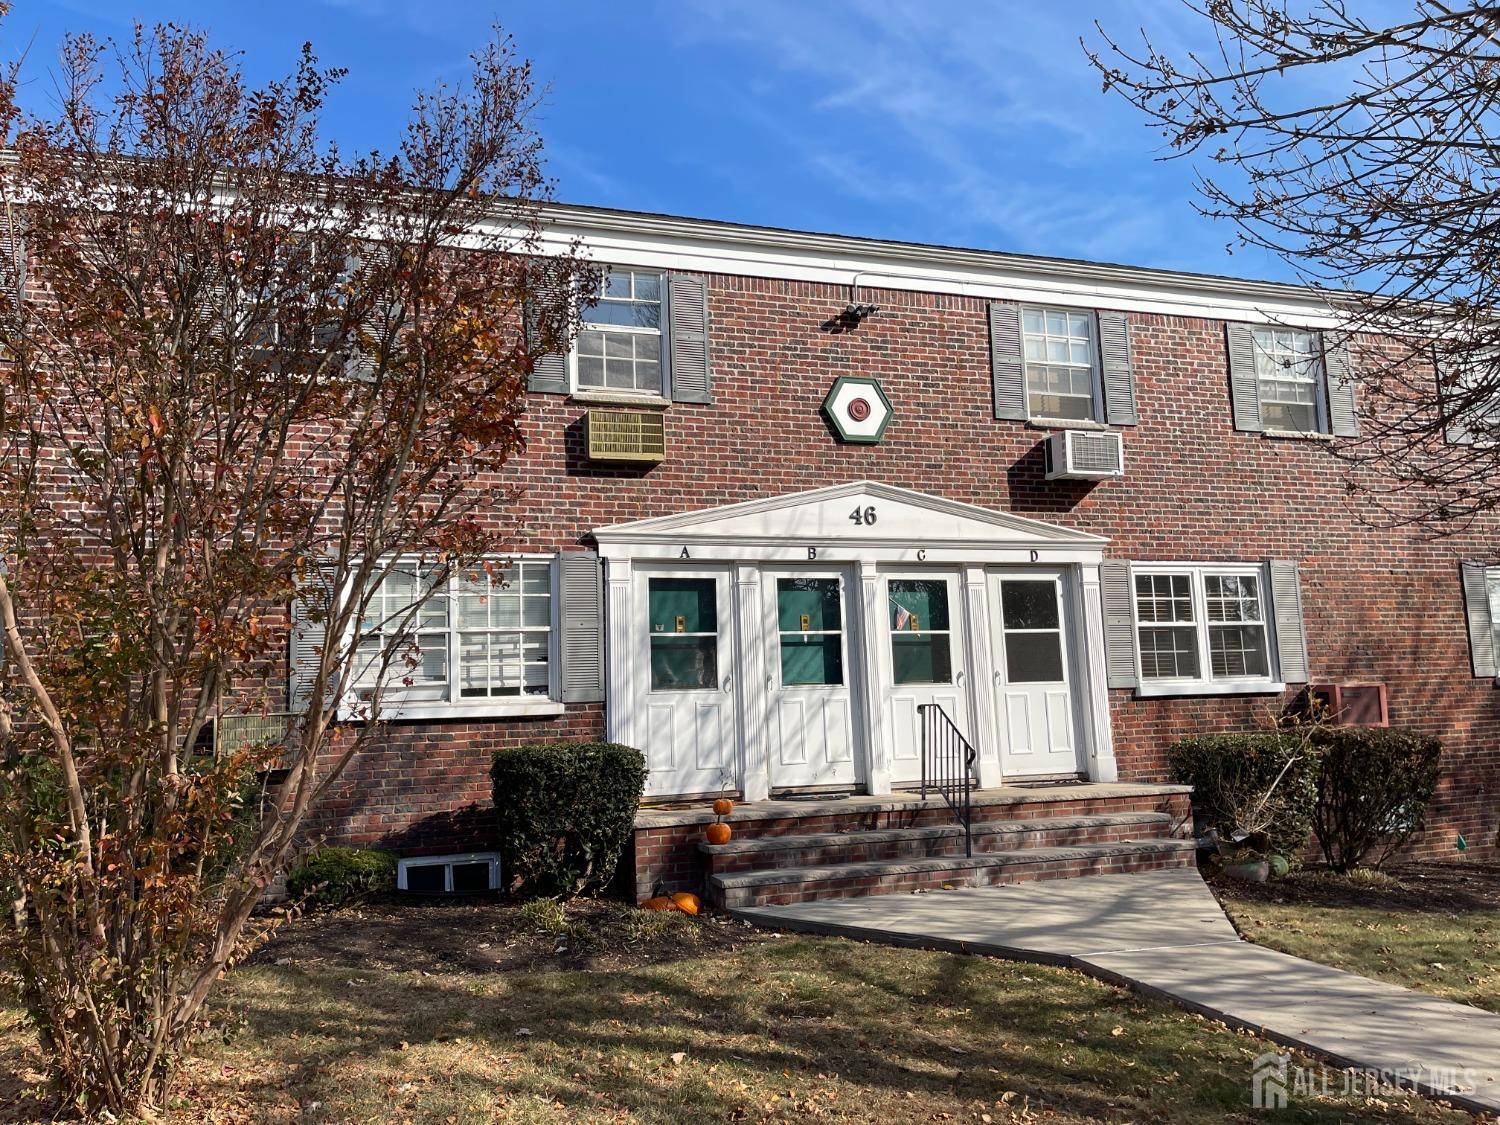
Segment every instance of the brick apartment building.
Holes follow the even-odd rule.
[[[917,706],[936,702],[977,751],[977,783],[1165,781],[1165,747],[1186,734],[1267,727],[1309,685],[1382,685],[1390,723],[1437,733],[1446,746],[1443,780],[1418,848],[1427,855],[1493,854],[1500,825],[1500,706],[1495,667],[1500,585],[1494,527],[1440,541],[1366,522],[1334,447],[1359,431],[1359,347],[1341,345],[1317,296],[1296,286],[554,205],[545,220],[558,247],[577,237],[608,277],[571,355],[544,357],[530,381],[526,452],[513,463],[513,584],[483,603],[456,587],[422,624],[423,659],[383,741],[354,762],[314,827],[336,842],[386,844],[411,855],[484,850],[490,835],[488,763],[495,748],[539,740],[610,738],[645,751],[648,801],[730,792],[747,800],[820,791],[899,792],[919,777]],[[1378,719],[1380,689],[1351,694]]]

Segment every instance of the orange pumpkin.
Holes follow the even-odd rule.
[[[714,801],[712,807],[715,814],[721,817],[727,815],[732,811],[734,804],[732,800],[720,797]]]
[[[706,830],[706,839],[710,845],[721,845],[726,844],[730,841],[732,834],[730,825],[720,822],[716,822],[708,826]]]
[[[660,895],[648,899],[640,904],[642,909],[657,911],[673,911],[679,908],[672,898],[665,895]]]
[[[686,892],[678,892],[671,895],[672,900],[680,911],[690,915],[697,915],[700,911],[700,901],[697,895]]]

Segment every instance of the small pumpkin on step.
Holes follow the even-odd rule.
[[[727,844],[732,836],[732,831],[729,825],[721,821],[708,825],[705,834],[708,843],[712,845],[720,845]]]

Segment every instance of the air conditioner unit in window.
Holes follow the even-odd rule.
[[[1332,725],[1379,727],[1389,726],[1387,689],[1385,683],[1345,683],[1341,684],[1315,684],[1308,686],[1309,697],[1317,706],[1317,715]]]
[[[1120,434],[1112,431],[1066,430],[1051,434],[1045,444],[1045,475],[1047,480],[1066,479],[1096,480],[1123,476],[1123,443]]]
[[[666,459],[664,416],[659,412],[592,409],[586,413],[587,449],[588,459],[596,461],[639,462],[657,463]]]

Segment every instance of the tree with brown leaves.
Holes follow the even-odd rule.
[[[165,25],[116,44],[76,36],[64,42],[54,111],[28,114],[18,103],[15,67],[0,88],[5,296],[0,303],[0,616],[5,645],[0,704],[0,877],[16,904],[16,925],[0,929],[0,962],[14,969],[61,1092],[86,1110],[132,1114],[160,1101],[215,983],[265,928],[251,913],[295,845],[306,814],[380,725],[383,700],[410,675],[412,607],[387,612],[370,595],[395,567],[435,583],[457,569],[491,582],[483,560],[504,550],[500,470],[519,447],[524,381],[535,355],[567,348],[571,253],[539,266],[541,176],[532,75],[504,38],[476,52],[469,81],[419,98],[395,152],[347,158],[320,133],[320,109],[339,72],[320,69],[309,49],[287,77],[251,89],[233,56],[212,48],[200,33]],[[224,737],[227,717],[281,714],[290,617],[317,632],[303,708],[271,737]]]

